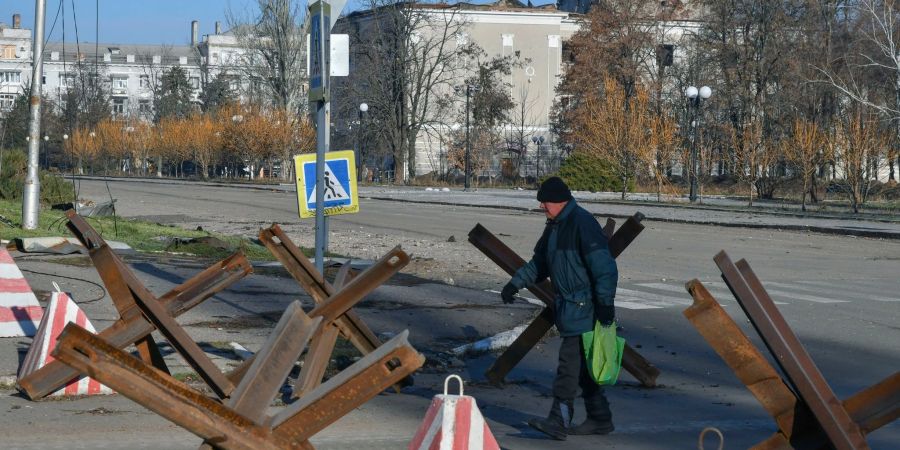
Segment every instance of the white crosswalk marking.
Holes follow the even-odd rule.
[[[900,297],[893,297],[882,287],[867,281],[850,282],[842,280],[830,282],[825,280],[792,280],[779,282],[763,281],[764,286],[776,305],[785,305],[807,302],[822,304],[834,304],[860,301],[900,302]],[[615,302],[617,308],[636,310],[658,309],[688,306],[694,302],[681,282],[648,282],[629,284],[625,287],[618,287]],[[737,303],[724,281],[704,281],[703,284],[719,303],[725,306]],[[525,299],[536,305],[544,305],[540,301],[533,299]]]
[[[683,297],[666,296],[644,291],[638,291],[622,288],[617,288],[616,297],[625,296],[654,301],[667,304],[667,306],[672,304],[689,306],[693,303],[689,295],[685,289]]]
[[[795,281],[800,286],[794,286],[798,289],[809,290],[815,292],[826,292],[832,295],[839,295],[844,298],[853,299],[859,298],[885,302],[900,302],[900,296],[886,292],[872,286],[870,282],[850,282],[848,281],[830,282],[805,280]]]

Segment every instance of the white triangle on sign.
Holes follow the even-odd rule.
[[[345,200],[349,200],[350,196],[343,187],[339,180],[334,176],[334,172],[326,161],[325,165],[324,188],[324,201]],[[307,201],[308,205],[314,205],[316,202],[316,192],[317,186],[314,186]]]

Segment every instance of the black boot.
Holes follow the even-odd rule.
[[[593,435],[591,434],[603,435],[611,433],[615,429],[611,420],[611,413],[608,402],[601,391],[584,400],[587,412],[587,419],[582,423],[568,430],[568,434],[573,435]]]
[[[588,417],[584,422],[568,430],[568,434],[573,435],[591,435],[593,434],[602,435],[608,434],[615,430],[611,420],[599,420],[594,418]]]
[[[551,411],[546,419],[533,419],[528,422],[529,426],[547,435],[556,440],[566,440],[567,436],[567,429],[571,424],[572,417],[574,410],[573,402],[555,399]]]

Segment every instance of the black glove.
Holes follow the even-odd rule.
[[[512,304],[515,300],[515,296],[519,289],[517,288],[510,282],[505,285],[502,290],[500,296],[501,294],[502,301],[506,304]]]
[[[615,318],[615,309],[613,305],[605,306],[607,305],[596,306],[596,317],[599,322],[604,326],[609,326],[614,322]]]

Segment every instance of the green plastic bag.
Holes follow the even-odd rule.
[[[583,347],[590,374],[596,383],[600,385],[612,385],[616,383],[620,370],[625,343],[625,339],[616,335],[616,326],[615,322],[609,326],[602,326],[600,322],[596,320],[594,330],[582,334]]]

